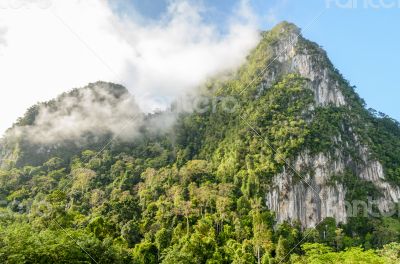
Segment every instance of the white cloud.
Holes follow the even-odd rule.
[[[2,45],[6,45],[7,43],[5,36],[7,31],[7,28],[5,27],[0,27],[0,46]]]
[[[214,74],[229,70],[241,64],[250,49],[257,43],[258,37],[256,22],[251,11],[243,1],[230,20],[227,34],[221,34],[216,26],[203,21],[203,9],[185,1],[171,1],[167,12],[160,21],[146,21],[141,17],[118,17],[104,0],[53,0],[50,5],[28,4],[18,8],[3,5],[0,9],[0,28],[7,28],[7,33],[0,33],[0,42],[7,43],[0,53],[0,71],[2,75],[0,82],[0,133],[10,126],[31,104],[53,98],[62,92],[100,80],[122,83],[134,94],[140,105],[145,111],[164,107],[175,97],[192,89]]]
[[[98,82],[85,89],[75,90],[73,94],[66,94],[59,98],[56,104],[52,105],[41,105],[38,110],[38,114],[33,126],[16,127],[13,134],[25,137],[29,137],[32,142],[43,144],[52,144],[66,140],[74,140],[75,144],[86,143],[85,135],[103,136],[111,133],[119,138],[123,140],[129,141],[135,138],[139,134],[138,129],[142,122],[143,117],[139,110],[132,96],[126,93],[126,90],[118,90],[112,87],[107,83],[100,83]]]
[[[5,36],[7,32],[7,28],[5,27],[0,27],[0,60],[1,58],[1,57],[4,51],[4,47],[8,46],[7,45],[7,41]],[[1,130],[0,128],[0,132],[1,134]]]
[[[144,27],[134,21],[121,23],[122,34],[135,52],[136,56],[127,61],[128,66],[125,70],[123,80],[138,93],[139,104],[147,110],[151,107],[182,94],[194,88],[207,78],[224,71],[230,70],[242,63],[249,51],[257,43],[258,35],[253,17],[244,3],[234,14],[229,24],[228,33],[221,35],[217,28],[204,22],[202,18],[202,9],[185,2],[177,2],[170,5],[163,22]]]

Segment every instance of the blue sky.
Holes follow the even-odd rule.
[[[345,8],[344,4],[351,3],[351,0],[330,0],[330,6],[326,0],[309,0],[305,1],[295,0],[249,0],[255,12],[260,18],[260,29],[269,29],[276,23],[283,20],[292,22],[305,29],[302,34],[311,40],[316,42],[324,48],[334,64],[351,84],[357,86],[357,91],[366,101],[368,106],[385,113],[400,121],[400,112],[397,100],[400,96],[399,82],[397,78],[400,74],[400,68],[397,64],[400,60],[400,33],[398,28],[400,24],[400,2],[395,0],[380,1],[376,0],[369,1],[372,5],[364,6],[364,0],[352,0],[357,5],[352,8]],[[120,0],[125,4],[116,6],[116,10],[127,15],[132,15],[132,7],[144,17],[156,19],[160,18],[167,6],[167,0],[154,0],[150,1],[134,0]],[[204,0],[200,2],[209,10],[207,18],[218,24],[223,31],[227,15],[239,1],[233,0]],[[391,7],[379,6],[378,8],[371,6],[381,2],[394,5]],[[325,10],[319,18],[313,21],[323,10]]]

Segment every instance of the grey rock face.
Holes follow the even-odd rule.
[[[331,217],[335,218],[337,222],[346,223],[348,218],[352,213],[354,209],[354,204],[359,201],[346,201],[347,188],[341,183],[331,181],[332,176],[338,175],[344,172],[345,168],[349,166],[352,161],[343,157],[338,150],[333,157],[322,153],[315,156],[311,156],[307,154],[300,155],[297,159],[294,168],[296,173],[291,169],[286,169],[281,173],[274,177],[272,186],[270,190],[266,195],[266,201],[267,207],[276,213],[278,222],[289,221],[300,221],[304,227],[314,227],[321,221],[327,217]],[[378,161],[366,161],[358,170],[357,177],[364,180],[372,182],[377,189],[381,191],[382,195],[378,200],[372,201],[360,201],[369,206],[373,203],[379,208],[379,212],[386,213],[393,210],[392,206],[400,200],[400,191],[399,187],[391,185],[385,181],[382,165]],[[309,168],[311,172],[304,174],[300,171],[305,167]],[[364,153],[362,157],[368,160],[368,154]]]
[[[324,64],[329,61],[324,51],[318,47],[317,51],[311,51],[302,45],[307,42],[299,35],[293,32],[280,40],[276,44],[273,50],[273,61],[269,63],[268,69],[265,73],[263,81],[264,81],[263,87],[268,87],[276,81],[278,76],[279,76],[291,73],[297,73],[311,81],[310,89],[314,91],[316,105],[321,106],[332,104],[336,106],[346,105],[345,98],[340,89],[338,82],[334,79],[332,70]]]
[[[352,168],[358,178],[371,182],[383,195],[374,202],[382,213],[392,210],[392,205],[400,200],[400,188],[392,185],[385,181],[384,171],[381,163],[372,159],[367,146],[360,145],[357,135],[352,135],[356,144],[355,149],[362,161],[355,161],[344,155],[342,151],[338,149],[330,154],[320,153],[313,156],[307,153],[303,153],[296,158],[292,166],[286,166],[282,172],[274,177],[268,193],[266,195],[266,206],[277,214],[277,222],[290,221],[300,221],[304,227],[314,227],[321,221],[327,217],[334,217],[338,223],[346,223],[348,218],[352,213],[354,201],[346,201],[347,187],[342,184],[333,180],[333,176],[342,175],[347,168]],[[275,60],[264,76],[264,88],[274,83],[280,74],[297,73],[310,80],[310,87],[315,93],[315,105],[324,107],[329,105],[340,106],[346,106],[346,100],[339,86],[338,81],[333,78],[333,69],[326,63],[330,63],[323,49],[313,47],[314,51],[304,46],[304,40],[299,34],[291,33],[286,37],[282,39],[275,44],[274,55]],[[340,134],[335,142],[342,141]],[[361,201],[367,203],[370,201]]]
[[[268,208],[276,212],[278,222],[299,220],[304,227],[313,227],[322,219],[329,217],[333,217],[339,222],[346,222],[346,213],[345,202],[346,190],[342,184],[330,185],[328,183],[332,175],[338,174],[344,172],[345,164],[342,162],[331,162],[331,157],[321,154],[314,157],[307,154],[303,154],[298,157],[292,170],[285,169],[284,172],[275,176],[270,191],[266,196],[266,200]],[[312,168],[308,172],[304,174],[302,168]]]

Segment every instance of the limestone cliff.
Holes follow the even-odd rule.
[[[375,186],[380,195],[374,198],[378,208],[382,212],[390,211],[393,204],[398,202],[400,198],[400,188],[386,181],[383,165],[374,158],[368,145],[361,141],[359,137],[350,126],[347,130],[342,129],[341,134],[332,135],[332,142],[336,143],[328,152],[310,153],[306,150],[292,159],[289,166],[285,166],[282,173],[274,176],[270,189],[266,196],[266,203],[269,208],[276,212],[278,222],[299,220],[306,227],[313,227],[326,217],[333,217],[339,222],[345,223],[352,212],[354,202],[346,198],[349,191],[347,187],[343,182],[337,181],[335,177],[349,171],[358,178],[371,183]],[[263,77],[263,87],[267,88],[276,81],[278,77],[290,73],[296,73],[310,80],[309,88],[314,92],[314,107],[341,108],[351,111],[355,111],[347,101],[353,99],[344,97],[345,82],[340,82],[341,77],[331,64],[325,52],[315,44],[303,38],[299,29],[290,25],[280,27],[281,38],[274,45],[272,58],[273,59]],[[356,154],[352,156],[347,154],[345,148],[351,148]],[[345,132],[350,142],[342,139]]]

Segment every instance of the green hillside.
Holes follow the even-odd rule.
[[[312,81],[298,72],[288,72],[288,66],[276,61],[275,53],[283,39],[301,33],[297,26],[284,22],[268,32],[263,32],[261,42],[249,55],[245,64],[228,78],[214,78],[198,90],[204,98],[230,98],[234,104],[229,109],[220,103],[201,112],[197,111],[178,114],[173,125],[161,130],[153,130],[151,124],[165,113],[148,114],[138,126],[135,139],[131,141],[121,139],[110,131],[86,133],[78,145],[74,138],[50,144],[34,142],[25,133],[35,125],[41,106],[58,112],[64,96],[79,98],[79,88],[51,101],[33,106],[3,137],[0,147],[2,167],[0,174],[0,263],[253,263],[400,263],[400,220],[397,216],[363,217],[363,212],[341,223],[331,216],[311,229],[295,219],[279,222],[275,213],[266,206],[266,194],[270,189],[277,174],[293,170],[297,157],[307,153],[312,156],[321,153],[334,157],[335,150],[339,150],[349,161],[344,174],[332,176],[332,184],[343,183],[347,189],[346,196],[350,200],[382,197],[381,190],[372,183],[356,176],[363,163],[358,149],[360,144],[368,146],[371,159],[379,161],[383,166],[386,181],[394,186],[400,185],[400,124],[388,116],[366,109],[363,101],[330,62],[325,53],[318,45],[301,37],[293,51],[296,55],[306,54],[326,68],[330,79],[336,83],[346,102],[342,105],[317,103]],[[118,103],[128,94],[127,90],[120,85],[108,84],[101,88]],[[293,184],[304,181],[302,175],[314,173],[313,169],[305,166],[292,172]],[[15,128],[24,128],[22,134],[14,134]],[[100,93],[96,100],[109,100]],[[88,89],[105,83],[98,83],[82,89]],[[273,78],[269,78],[267,72],[273,72]],[[265,79],[274,81],[269,86]]]

